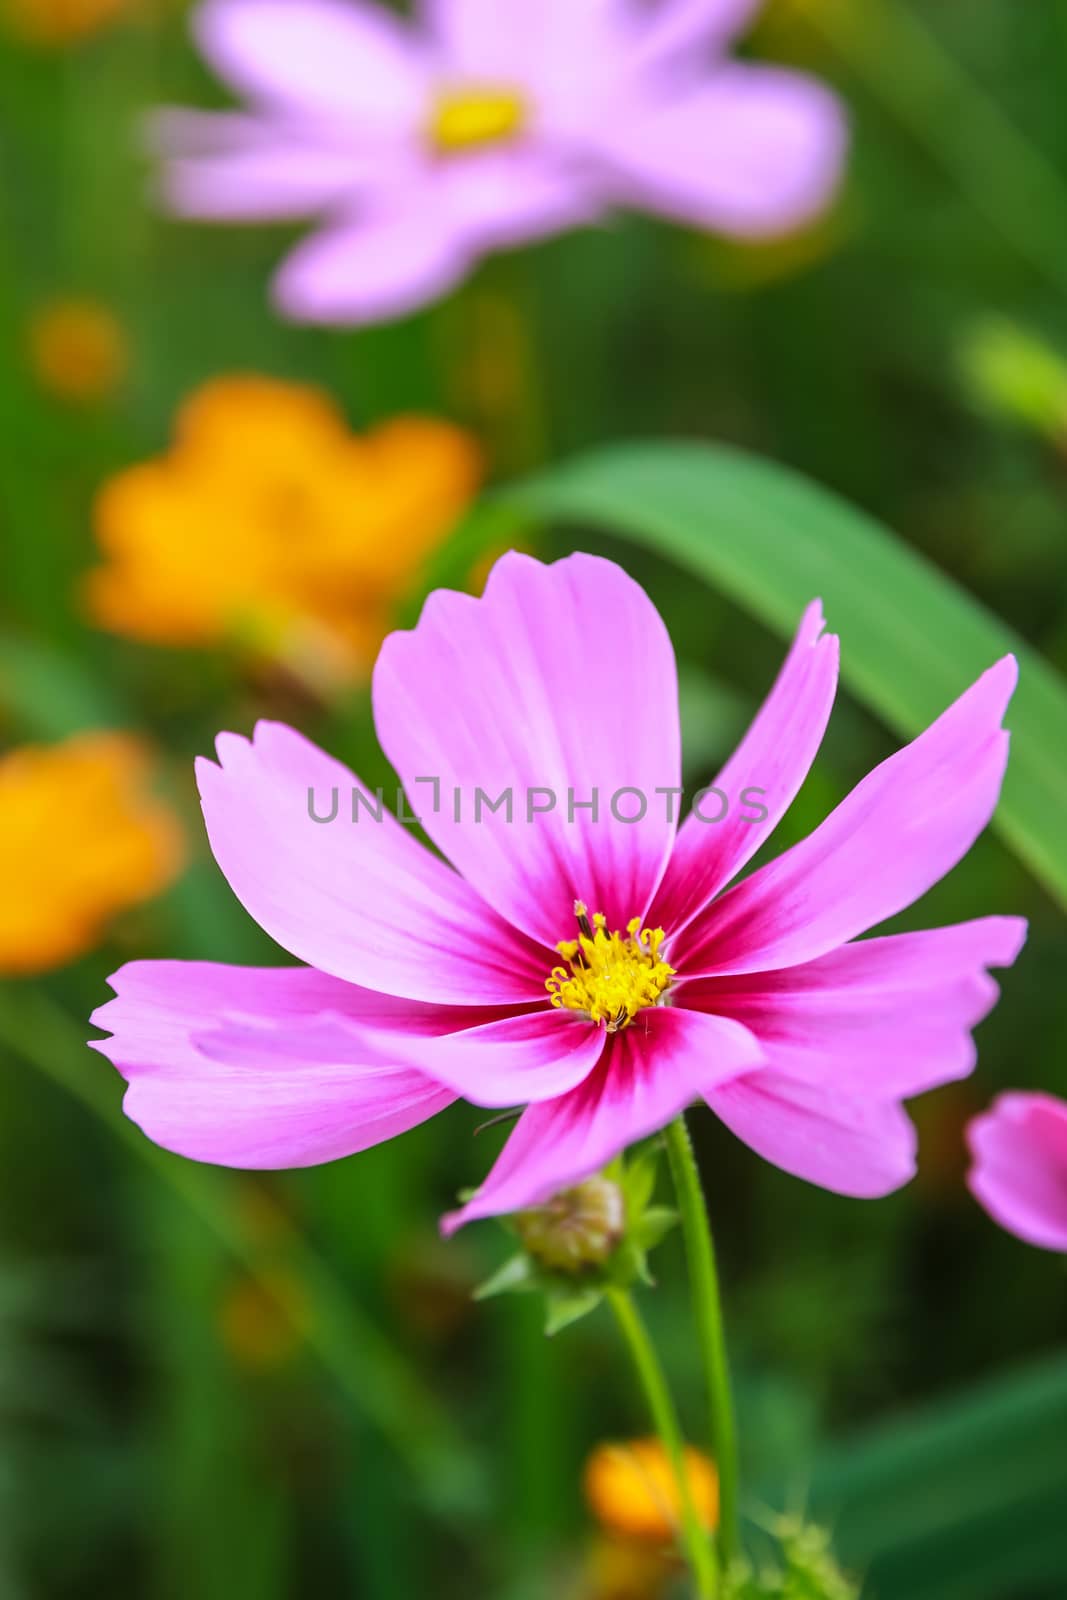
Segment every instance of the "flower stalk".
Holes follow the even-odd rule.
[[[678,1487],[681,1524],[679,1531],[686,1556],[693,1573],[699,1600],[713,1600],[718,1592],[718,1577],[713,1546],[699,1520],[694,1506],[685,1464],[683,1438],[675,1409],[664,1374],[646,1327],[631,1293],[621,1287],[608,1290],[607,1298],[627,1347],[655,1428],[670,1462]]]
[[[723,1566],[727,1569],[740,1555],[738,1487],[737,1439],[723,1324],[716,1257],[704,1195],[689,1133],[683,1114],[668,1126],[665,1137],[684,1237],[702,1365],[710,1410],[711,1447],[719,1473],[720,1493],[719,1550]]]

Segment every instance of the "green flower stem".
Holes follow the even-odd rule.
[[[684,1115],[668,1126],[665,1136],[685,1241],[699,1342],[710,1408],[711,1442],[719,1476],[720,1492],[719,1550],[725,1569],[740,1555],[737,1444],[714,1246],[702,1186]]]
[[[643,1320],[629,1290],[614,1288],[607,1291],[607,1297],[629,1352],[655,1427],[673,1469],[678,1486],[681,1511],[681,1539],[695,1579],[700,1600],[713,1600],[718,1588],[716,1566],[713,1547],[697,1517],[685,1469],[683,1438],[674,1405],[661,1367]]]

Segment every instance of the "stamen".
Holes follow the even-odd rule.
[[[576,900],[574,906],[575,915],[581,934],[588,938],[593,938],[593,929],[589,921],[587,908],[582,900]]]
[[[438,96],[434,107],[429,130],[431,142],[440,154],[449,154],[494,144],[511,142],[521,134],[526,123],[527,109],[522,95],[511,89],[486,86],[471,86],[443,91]]]
[[[639,917],[628,922],[625,934],[607,931],[606,916],[597,912],[590,918],[585,903],[576,900],[574,909],[579,931],[578,939],[561,941],[556,948],[567,965],[554,967],[546,983],[553,1007],[575,1010],[613,1034],[630,1024],[641,1009],[661,1004],[675,971],[660,954],[665,935],[664,929],[642,929]]]

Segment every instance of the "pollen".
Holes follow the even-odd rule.
[[[574,908],[579,930],[577,939],[561,941],[556,948],[567,964],[555,967],[545,984],[554,1007],[576,1011],[612,1033],[628,1026],[642,1009],[661,1004],[675,971],[661,956],[664,929],[643,929],[639,918],[631,919],[624,933],[608,931],[605,915],[596,912],[591,919],[583,902],[577,901]]]
[[[437,97],[430,126],[431,141],[438,153],[449,154],[512,141],[522,132],[526,121],[526,106],[523,97],[514,90],[489,87],[471,87],[444,91]]]

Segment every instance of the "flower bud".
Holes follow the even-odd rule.
[[[625,1200],[620,1185],[601,1177],[594,1177],[571,1189],[562,1191],[542,1206],[517,1214],[514,1225],[528,1254],[542,1266],[554,1271],[576,1274],[606,1262],[622,1239],[626,1220]]]

